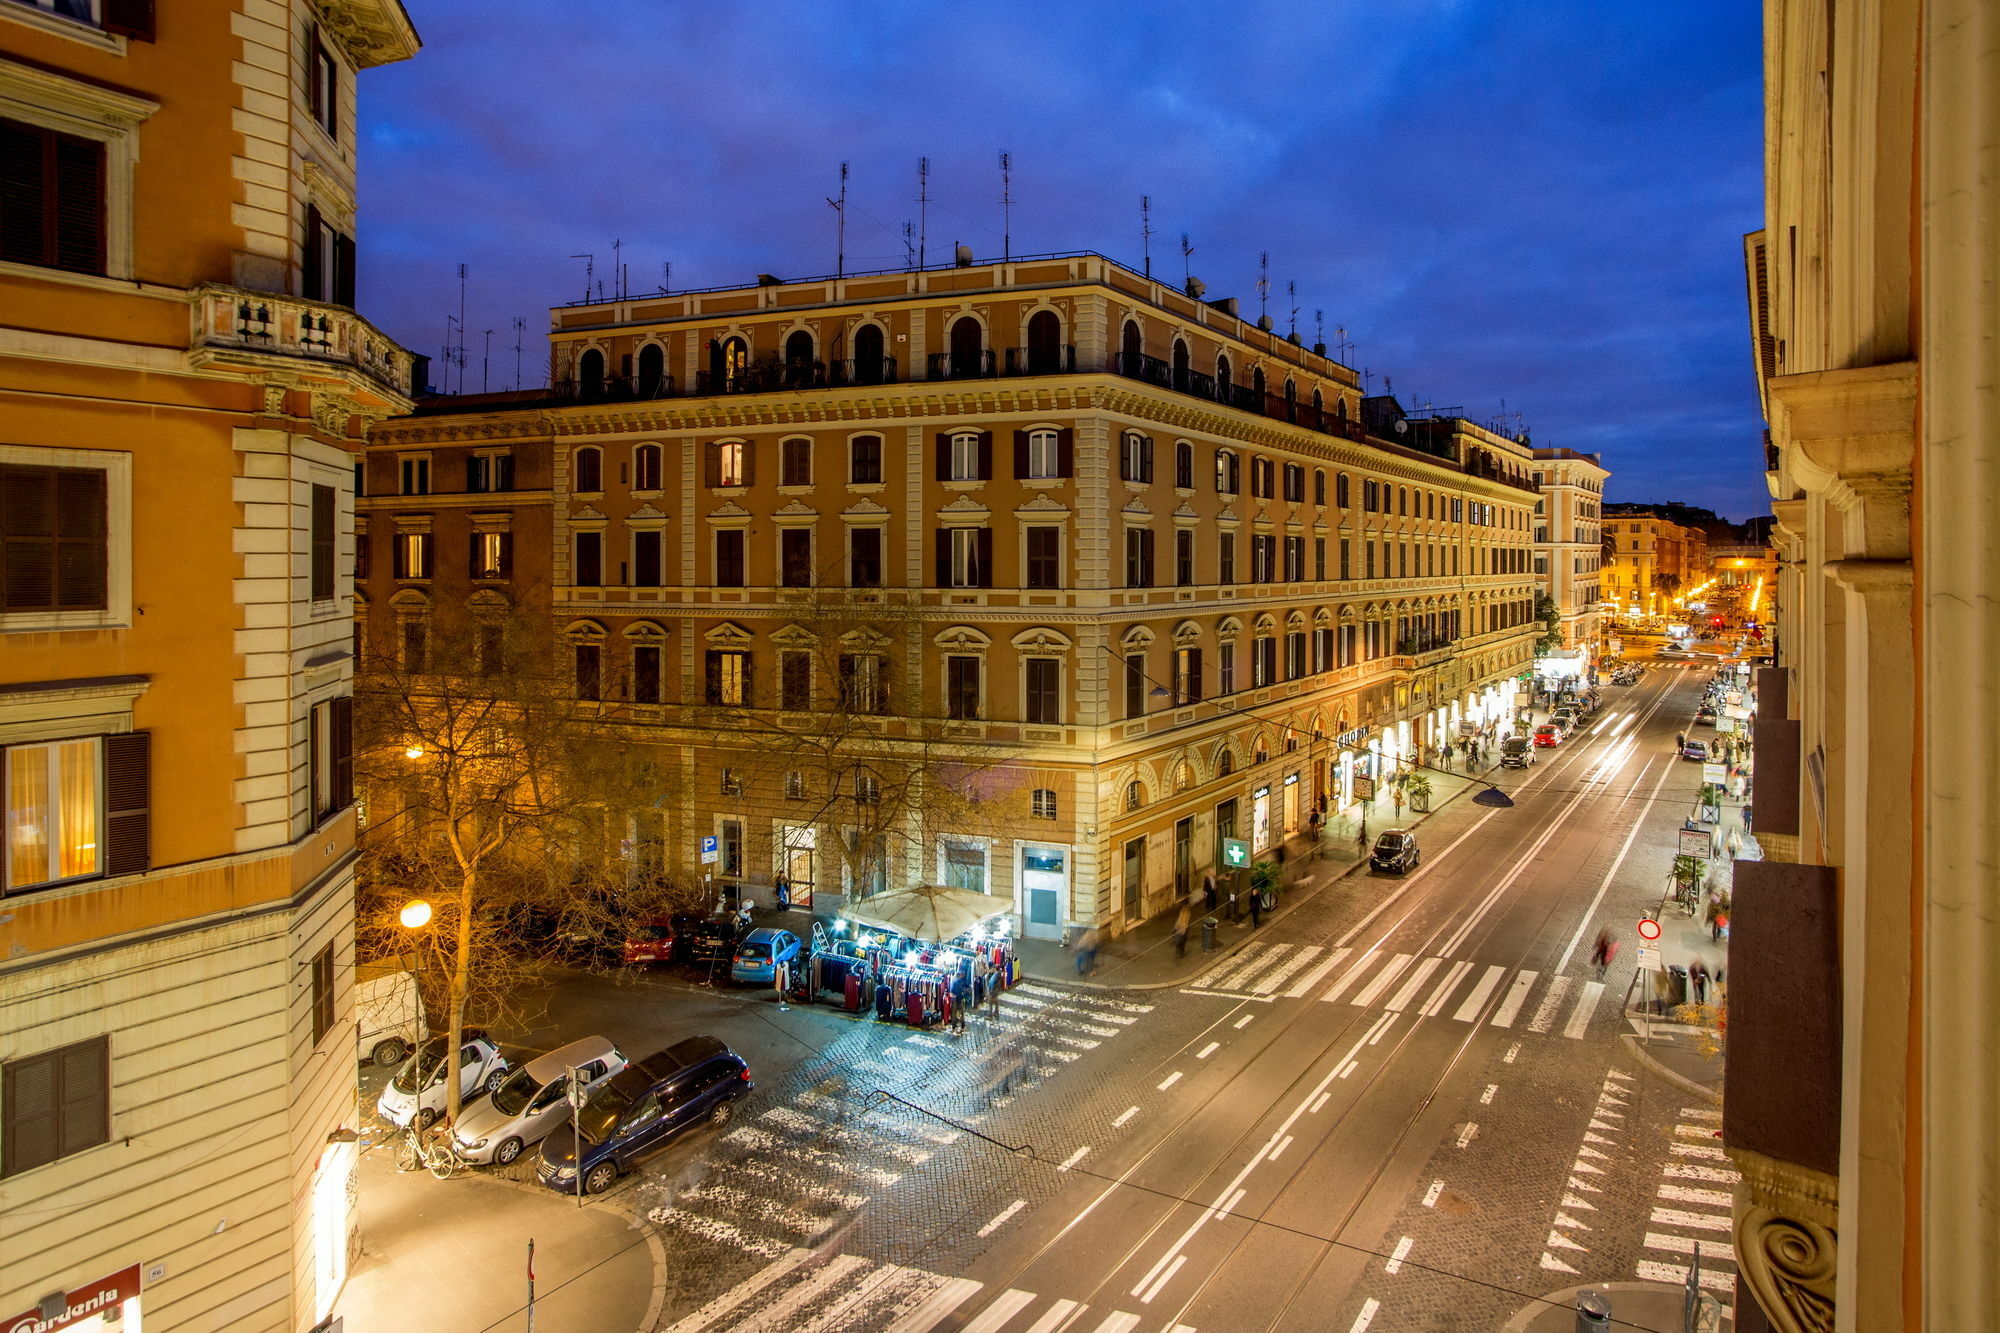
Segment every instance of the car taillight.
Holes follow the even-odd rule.
[[[747,1082],[751,1081],[751,1072],[746,1065],[742,1069],[740,1075],[741,1080]]]

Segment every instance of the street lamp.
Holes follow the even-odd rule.
[[[420,930],[431,921],[433,914],[432,906],[426,900],[418,899],[404,904],[398,914],[401,925],[410,930]]]

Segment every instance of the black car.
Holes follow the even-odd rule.
[[[1370,858],[1371,864],[1375,869],[1397,874],[1407,873],[1419,864],[1420,853],[1414,832],[1403,829],[1390,829],[1379,835]]]
[[[670,924],[674,932],[673,956],[682,961],[704,963],[716,960],[727,960],[733,954],[736,936],[734,919],[728,915],[695,913],[677,913],[671,919]]]
[[[1500,750],[1500,762],[1503,767],[1512,768],[1526,768],[1537,761],[1531,741],[1525,737],[1513,736],[1502,740]]]
[[[593,1089],[576,1119],[575,1131],[566,1122],[543,1141],[536,1178],[554,1190],[574,1193],[578,1169],[582,1171],[584,1192],[597,1193],[607,1189],[640,1158],[660,1148],[693,1124],[725,1125],[734,1112],[734,1103],[754,1089],[747,1063],[714,1036],[686,1038],[663,1051],[633,1063]]]

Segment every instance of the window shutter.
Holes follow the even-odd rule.
[[[704,444],[704,484],[712,489],[720,486],[720,446],[718,442],[711,441]]]
[[[104,167],[105,151],[102,143],[62,134],[52,135],[54,162],[54,268],[100,275],[105,269]]]
[[[1014,474],[1017,479],[1027,478],[1030,474],[1029,431],[1016,430],[1014,434]]]
[[[1057,474],[1063,478],[1071,478],[1074,473],[1074,454],[1073,429],[1065,428],[1057,432]]]
[[[951,529],[940,528],[935,530],[936,536],[935,587],[944,588],[952,586],[952,544]]]
[[[1142,436],[1140,442],[1140,475],[1138,479],[1142,482],[1149,483],[1153,481],[1153,442],[1150,436]]]
[[[977,475],[980,480],[991,480],[993,476],[993,439],[991,431],[981,431],[978,436],[978,466]]]
[[[108,847],[104,872],[111,876],[142,872],[150,867],[150,732],[141,731],[104,736],[105,826]]]
[[[742,707],[749,708],[755,706],[753,674],[754,659],[749,652],[742,652],[741,657]]]
[[[935,437],[935,479],[942,481],[952,479],[951,439],[950,434],[946,432],[938,432]]]
[[[332,765],[330,794],[333,808],[337,810],[352,804],[354,799],[353,728],[353,698],[341,697],[331,701],[330,713],[331,733],[329,740]]]
[[[741,483],[746,488],[755,485],[755,464],[757,453],[754,441],[746,440],[741,443]]]
[[[332,296],[333,302],[352,308],[356,302],[356,245],[353,238],[344,234],[336,233],[334,237],[335,252],[334,261],[335,291]]]
[[[9,1176],[55,1160],[61,1155],[57,1098],[57,1053],[50,1053],[6,1062],[4,1084],[0,1089],[0,1108],[5,1110],[4,1172]]]
[[[976,545],[977,575],[975,582],[977,587],[988,588],[993,587],[993,534],[991,528],[983,528],[978,530]]]
[[[330,486],[316,484],[311,487],[311,507],[310,596],[315,601],[329,600],[335,596],[336,532],[337,513],[335,490]]]
[[[318,24],[308,23],[305,29],[304,58],[307,69],[307,109],[316,113],[324,92],[324,62],[320,59],[321,39]]]
[[[719,704],[721,696],[721,675],[720,654],[718,650],[707,650],[705,656],[705,700],[712,705]]]
[[[481,534],[475,531],[468,535],[468,557],[467,568],[470,576],[475,577],[483,576],[487,572],[481,568]]]
[[[1154,533],[1148,529],[1141,532],[1141,556],[1143,585],[1148,587],[1155,586],[1155,552]]]
[[[46,159],[51,138],[50,131],[12,120],[0,119],[0,202],[0,256],[3,260],[41,265],[46,262]]]
[[[306,209],[301,294],[305,299],[316,300],[328,299],[322,288],[324,230],[319,212],[314,205],[308,204]]]
[[[1186,690],[1188,703],[1199,702],[1203,696],[1202,663],[1202,649],[1198,647],[1190,650]]]

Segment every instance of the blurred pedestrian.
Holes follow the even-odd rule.
[[[1100,934],[1094,927],[1085,931],[1078,941],[1075,961],[1078,975],[1086,975],[1093,971],[1096,965]]]
[[[1192,913],[1191,904],[1183,899],[1176,919],[1173,937],[1177,960],[1185,957]]]
[[[1213,874],[1207,872],[1204,876],[1203,887],[1205,910],[1212,914],[1217,906],[1217,891],[1216,882]]]
[[[1699,1005],[1705,1003],[1708,983],[1711,976],[1703,961],[1697,956],[1689,967],[1689,977],[1695,1003]]]
[[[1249,896],[1249,909],[1254,930],[1261,925],[1261,916],[1263,909],[1263,894],[1254,889]]]

